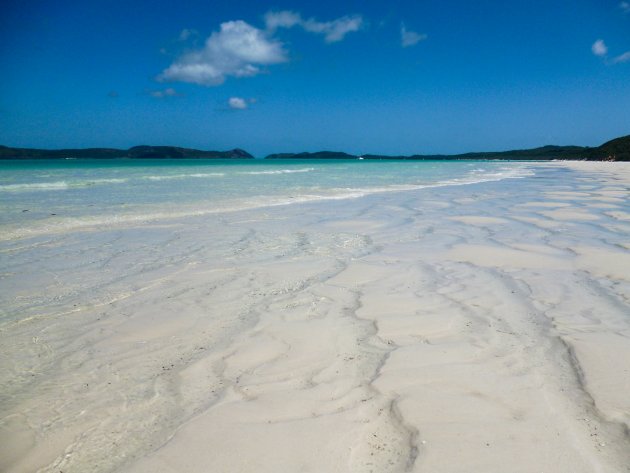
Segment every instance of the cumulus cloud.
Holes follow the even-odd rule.
[[[608,49],[605,43],[602,39],[597,39],[593,44],[591,48],[593,54],[600,57],[606,56]]]
[[[419,34],[415,32],[407,30],[404,24],[401,24],[401,43],[402,47],[408,47],[413,46],[427,38],[427,34]]]
[[[159,90],[154,90],[149,92],[149,94],[153,97],[157,98],[161,98],[177,96],[178,94],[175,89],[171,88],[165,88],[167,89]]]
[[[238,110],[242,110],[247,109],[248,105],[247,101],[243,98],[239,97],[232,97],[228,99],[228,105],[230,109]]]
[[[267,31],[274,32],[279,28],[291,28],[297,25],[308,32],[323,35],[326,42],[331,43],[338,42],[344,39],[348,33],[359,31],[364,25],[364,21],[361,15],[354,15],[344,16],[334,20],[325,22],[321,22],[311,18],[304,20],[300,14],[295,12],[286,11],[270,11],[265,16],[265,20]]]
[[[243,21],[239,20],[222,23],[218,32],[214,32],[206,41],[203,48],[186,53],[178,58],[158,76],[158,80],[165,81],[178,81],[210,86],[220,85],[229,77],[249,77],[254,76],[262,72],[260,66],[282,63],[288,60],[287,55],[282,43],[274,39],[266,32],[254,27]]]
[[[630,2],[627,1],[623,1],[619,3],[619,8],[625,13],[630,13]]]

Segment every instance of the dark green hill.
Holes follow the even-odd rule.
[[[630,161],[630,135],[626,136],[620,137],[607,142],[594,150],[590,159],[618,161]]]
[[[175,159],[201,159],[210,158],[221,159],[244,158],[252,158],[254,157],[242,149],[235,149],[228,151],[204,151],[193,149],[165,146],[137,146],[129,149],[127,152],[129,158],[140,159],[160,159],[164,158]]]
[[[377,160],[381,159],[402,160],[450,160],[473,159],[510,160],[596,160],[630,161],[630,135],[612,140],[598,147],[562,146],[549,145],[533,149],[513,150],[498,152],[475,152],[453,155],[421,155],[397,156],[366,154],[361,156],[338,152],[290,153],[282,153],[269,155],[265,159],[358,159]]]
[[[292,153],[275,154],[267,156],[267,159],[276,159],[280,158],[295,159],[357,159],[380,160],[384,159],[401,160],[453,160],[476,159],[508,160],[512,159],[527,160],[546,160],[563,159],[567,160],[586,159],[591,159],[592,153],[600,148],[593,148],[573,146],[555,146],[549,145],[543,147],[525,150],[514,150],[499,152],[475,152],[453,155],[421,155],[397,156],[366,154],[361,156],[338,152]]]
[[[348,154],[344,152],[322,151],[310,153],[308,152],[296,153],[282,153],[272,154],[268,155],[265,159],[291,159],[295,158],[300,159],[356,159],[357,156]]]
[[[95,157],[109,159],[126,157],[127,152],[123,150],[103,148],[69,149],[51,150],[20,148],[13,148],[0,146],[0,159],[53,159],[76,158],[90,158]]]
[[[478,159],[556,160],[595,160],[630,161],[630,135],[611,140],[598,147],[560,146],[550,145],[532,149],[503,151],[499,152],[476,152],[453,155],[423,155],[395,156],[367,154],[360,156],[330,151],[270,154],[265,159],[359,159],[429,160]],[[133,147],[127,150],[107,148],[66,149],[54,150],[0,147],[0,159],[62,159],[66,158],[101,159],[129,158],[134,159],[235,159],[242,158],[253,159],[252,155],[239,148],[227,151],[207,151],[169,146],[150,146],[144,145]]]
[[[208,151],[168,146],[138,146],[125,150],[106,148],[69,149],[51,150],[20,148],[11,148],[0,145],[0,159],[64,159],[68,158],[81,159],[113,159],[120,158],[143,159],[223,159],[246,158],[253,159],[252,155],[241,149],[235,149],[228,151]]]

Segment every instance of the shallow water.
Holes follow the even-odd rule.
[[[528,175],[524,165],[488,162],[394,162],[349,160],[329,162],[313,161],[214,160],[210,161],[186,160],[133,161],[127,160],[63,160],[59,161],[0,161],[0,239],[11,239],[44,233],[71,231],[82,227],[144,221],[238,210],[273,205],[285,205],[302,202],[335,199],[354,198],[374,193],[497,180]]]

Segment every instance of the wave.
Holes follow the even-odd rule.
[[[299,173],[303,173],[308,172],[315,171],[315,168],[305,168],[301,169],[283,169],[279,170],[261,171],[242,172],[239,174],[252,175],[275,175],[280,174]]]
[[[296,197],[292,197],[288,200],[268,204],[269,206],[286,205],[295,203],[316,201],[319,200],[338,200],[351,199],[363,197],[373,194],[410,191],[433,188],[477,184],[487,182],[491,182],[500,181],[506,179],[518,179],[534,176],[535,172],[529,169],[522,169],[502,168],[499,172],[493,173],[480,174],[473,172],[468,176],[447,180],[423,184],[395,184],[387,186],[377,187],[345,188],[330,189],[331,194],[325,195],[304,195]]]
[[[143,176],[140,178],[155,181],[191,178],[200,178],[217,177],[221,177],[225,176],[225,173],[193,173],[189,174],[185,174],[163,175],[153,175]]]
[[[470,175],[455,179],[447,180],[424,186],[425,187],[440,187],[452,185],[465,185],[498,181],[506,179],[516,179],[530,177],[536,174],[531,169],[517,168],[516,169],[507,167],[500,169],[496,172],[489,173],[484,171],[483,173],[479,172],[484,170],[473,170]]]
[[[59,181],[55,182],[35,183],[12,184],[4,185],[0,185],[0,191],[12,192],[27,191],[38,191],[61,190],[65,190],[69,188],[68,182],[64,181]]]
[[[119,183],[123,183],[128,182],[128,178],[105,178],[101,179],[93,179],[88,181],[80,182],[77,183],[78,187],[79,186],[83,185],[81,184],[90,185],[110,183],[114,184]]]
[[[101,179],[93,179],[81,181],[62,181],[48,182],[30,183],[14,184],[0,185],[0,192],[19,192],[42,191],[51,191],[66,190],[72,188],[80,188],[103,184],[115,184],[124,183],[129,180],[125,178],[105,178]]]

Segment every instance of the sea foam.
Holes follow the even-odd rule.
[[[304,168],[302,169],[283,169],[279,170],[257,171],[243,172],[239,174],[252,175],[275,175],[282,174],[303,173],[315,171],[315,168]]]

